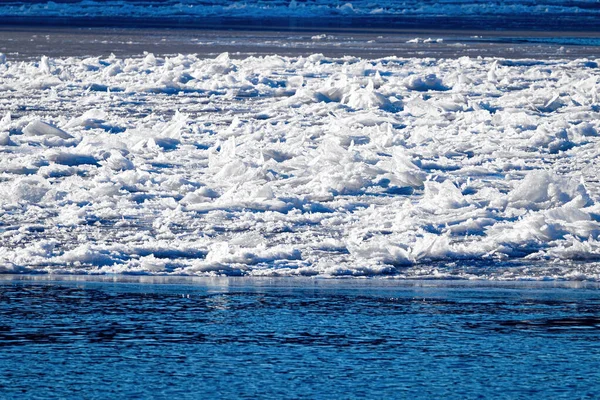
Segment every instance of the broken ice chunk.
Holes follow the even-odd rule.
[[[27,136],[54,136],[59,137],[63,139],[71,139],[74,137],[62,130],[48,123],[44,122],[40,120],[35,120],[28,124],[23,130],[23,134]]]

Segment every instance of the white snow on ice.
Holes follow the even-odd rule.
[[[0,272],[104,273],[357,276],[390,274],[404,278],[440,277],[506,279],[600,279],[600,209],[598,183],[600,144],[600,60],[420,59],[387,58],[381,59],[270,56],[233,60],[226,53],[209,60],[187,55],[163,58],[148,54],[141,58],[42,58],[35,62],[14,62],[0,55]]]

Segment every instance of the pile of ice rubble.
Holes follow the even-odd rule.
[[[0,271],[29,272],[290,275],[394,275],[400,277],[519,278],[600,279],[600,208],[598,193],[600,110],[600,60],[551,61],[490,59],[328,59],[321,55],[293,58],[274,56],[233,60],[225,53],[212,60],[185,54],[161,59],[149,53],[143,58],[42,59],[38,62],[15,62],[0,56]]]

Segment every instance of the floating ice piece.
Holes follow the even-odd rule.
[[[382,238],[376,237],[369,241],[355,240],[357,239],[347,241],[346,246],[349,252],[357,259],[363,261],[368,261],[372,263],[380,263],[397,266],[411,265],[414,261],[411,256],[409,250]]]
[[[539,249],[544,249],[549,244],[565,240],[569,237],[576,237],[582,240],[593,238],[598,238],[600,231],[600,224],[592,219],[589,213],[580,209],[583,203],[582,198],[580,197],[562,206],[545,211],[531,211],[515,222],[511,223],[501,222],[488,228],[483,243],[495,247],[502,247],[501,252],[510,256],[525,255],[529,258],[537,258],[535,251]]]
[[[9,132],[8,132],[11,121],[11,114],[12,113],[8,112],[7,113],[0,121],[0,145],[2,146],[6,146],[10,144],[11,143],[10,138]]]
[[[562,177],[543,170],[536,170],[528,173],[525,177],[509,194],[508,199],[510,206],[518,208],[523,208],[535,210],[544,209],[562,205],[580,197],[581,207],[592,204],[592,201],[583,183],[572,178],[568,177]]]
[[[187,125],[188,121],[188,115],[178,112],[177,110],[172,119],[162,130],[159,135],[160,137],[165,138],[180,140],[181,138],[181,132],[183,128]]]
[[[393,108],[390,100],[381,94],[375,91],[373,81],[370,79],[368,85],[364,88],[352,87],[349,92],[342,97],[341,103],[355,109],[370,109],[372,108],[389,109]]]
[[[139,261],[140,263],[140,271],[151,271],[155,273],[167,271],[170,261],[167,259],[162,258],[158,258],[151,254],[152,255],[141,257]]]
[[[588,238],[584,240],[567,234],[564,241],[556,246],[548,249],[544,249],[527,257],[528,259],[565,260],[598,261],[600,260],[600,241],[593,238]],[[585,280],[585,275],[581,278]]]
[[[365,127],[372,127],[381,126],[386,128],[387,130],[391,129],[391,125],[397,123],[398,121],[391,117],[387,117],[375,112],[375,110],[367,111],[368,112],[354,113],[343,120],[346,125],[361,125]]]
[[[118,152],[113,152],[109,158],[103,163],[109,168],[116,171],[120,171],[131,170],[135,168],[134,164],[130,160],[126,158]]]
[[[547,113],[556,111],[557,110],[565,105],[565,101],[563,101],[558,93],[548,93],[544,92],[538,94],[530,100],[531,105],[534,111],[545,112]]]
[[[498,67],[498,63],[496,59],[490,66],[490,67],[487,74],[487,80],[492,83],[496,83],[498,80],[497,71]]]
[[[12,120],[10,111],[8,111],[5,115],[0,121],[0,131],[7,130],[8,130],[9,124],[10,124]]]
[[[437,43],[441,43],[445,40],[441,38],[434,39],[432,38],[423,39],[421,38],[415,38],[407,41],[406,42],[406,43],[411,44],[415,44],[422,43],[426,44]]]
[[[95,109],[87,111],[79,117],[71,119],[65,126],[65,128],[70,128],[82,126],[86,129],[99,128],[105,128],[106,112],[99,110]]]
[[[131,149],[137,152],[142,152],[146,149],[151,149],[157,151],[168,151],[176,149],[181,142],[181,132],[188,122],[187,115],[176,112],[171,121],[159,123],[150,129],[144,126],[134,129],[128,136],[128,140],[136,142]]]
[[[291,76],[287,78],[287,82],[286,86],[287,86],[291,88],[298,88],[303,86],[304,82],[304,78],[300,75],[295,75],[297,76]]]
[[[261,263],[267,263],[276,260],[297,260],[301,259],[301,252],[297,249],[287,246],[277,246],[269,247],[265,244],[259,245],[255,247],[248,248],[236,245],[230,245],[226,242],[222,243],[216,243],[212,245],[205,259],[207,263],[230,264],[245,264],[249,265]]]
[[[224,52],[218,56],[213,60],[208,61],[203,64],[200,68],[200,74],[194,73],[191,75],[196,78],[201,77],[213,77],[228,74],[236,69],[229,56],[229,52]]]
[[[423,233],[422,235],[417,237],[415,242],[410,249],[410,257],[414,262],[433,261],[446,259],[451,256],[453,252],[450,244],[449,235],[439,235],[428,233]]]
[[[250,194],[250,198],[254,200],[261,201],[273,200],[275,197],[274,193],[271,187],[267,184],[266,184],[257,188],[253,191]]]
[[[421,76],[415,75],[411,76],[405,80],[404,84],[408,89],[418,91],[427,91],[431,90],[438,91],[445,91],[450,89],[444,85],[441,79],[434,74],[427,74],[429,75]]]
[[[51,74],[52,72],[49,60],[50,59],[46,56],[42,56],[38,66],[38,69],[44,74]]]
[[[549,127],[539,125],[534,134],[528,141],[533,151],[537,151],[542,148],[546,148],[550,153],[554,154],[560,151],[566,151],[575,145],[569,139],[568,133],[565,128]]]
[[[414,188],[418,188],[423,187],[423,184],[426,178],[426,174],[417,167],[407,154],[400,148],[393,149],[392,162],[393,171],[397,179],[405,184]]]
[[[219,194],[214,190],[208,187],[204,186],[195,191],[187,194],[179,201],[183,204],[200,204],[212,201],[211,200],[219,197]]]
[[[302,258],[301,251],[292,247],[279,245],[268,247],[262,242],[251,248],[225,242],[211,244],[205,259],[196,261],[189,267],[184,270],[185,273],[199,273],[216,272],[228,275],[238,275],[248,270],[250,266],[262,264],[266,265],[276,262],[282,263],[281,261],[293,262]]]
[[[48,181],[41,177],[34,176],[32,177],[27,177],[16,180],[10,187],[8,190],[10,200],[14,202],[38,203],[41,202],[50,189]]]
[[[106,77],[113,77],[117,75],[122,73],[123,71],[124,64],[121,62],[115,62],[109,66],[103,71],[103,75]]]
[[[343,13],[348,14],[352,14],[356,13],[356,11],[351,3],[346,3],[342,5],[337,7],[338,10]]]
[[[22,156],[12,160],[8,157],[0,158],[0,172],[10,173],[17,175],[28,175],[35,174],[41,166],[46,164],[47,162],[37,157],[26,156]],[[9,145],[13,144],[10,140]]]
[[[6,146],[10,144],[10,136],[8,132],[0,132],[0,146]]]
[[[158,62],[156,57],[155,57],[153,53],[148,53],[144,59],[143,62],[146,67],[156,66]]]
[[[61,178],[71,176],[77,172],[77,168],[58,164],[50,164],[52,165],[43,166],[38,170],[37,174],[45,178]]]
[[[87,244],[83,244],[66,252],[62,255],[51,259],[52,261],[69,265],[81,266],[82,265],[103,266],[112,265],[121,261],[117,258],[116,258],[107,250],[95,248],[91,245]]]
[[[23,134],[27,136],[54,136],[58,137],[62,139],[73,139],[74,137],[69,134],[61,129],[40,120],[35,120],[28,124],[23,130]]]
[[[98,165],[98,161],[92,156],[87,154],[83,154],[61,151],[49,151],[47,155],[48,160],[52,161],[58,164],[69,166],[88,165]]]
[[[349,93],[354,89],[357,88],[348,83],[347,77],[344,74],[341,79],[337,81],[328,81],[329,85],[323,88],[319,89],[316,93],[320,95],[318,102],[319,101],[341,102],[345,95]]]
[[[581,141],[584,137],[590,137],[599,136],[598,130],[595,126],[588,122],[583,122],[576,125],[569,127],[568,131],[573,138],[573,139]]]
[[[449,210],[461,208],[469,205],[461,192],[450,180],[447,180],[441,183],[433,181],[428,181],[424,183],[425,189],[423,199],[419,202],[419,206],[433,212],[442,212],[442,210]]]

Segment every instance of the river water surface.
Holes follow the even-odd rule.
[[[419,28],[407,29],[364,28],[359,26],[343,28],[321,27],[308,27],[298,30],[283,29],[214,27],[210,29],[133,27],[76,27],[27,25],[0,25],[0,51],[12,60],[35,60],[44,55],[50,57],[105,57],[113,54],[122,58],[140,56],[149,52],[159,56],[170,56],[178,54],[196,54],[201,57],[214,57],[227,51],[233,59],[276,54],[282,56],[304,56],[321,53],[328,57],[350,56],[367,58],[398,57],[438,58],[479,57],[489,57],[551,59],[597,58],[600,44],[600,31],[571,32],[525,31],[495,31],[477,29],[461,30],[436,30]]]
[[[599,398],[600,390],[597,357],[600,347],[600,292],[596,284],[566,283],[475,283],[446,281],[328,280],[310,279],[156,278],[22,277],[6,276],[0,283],[0,388],[4,398],[330,398],[461,398]]]

